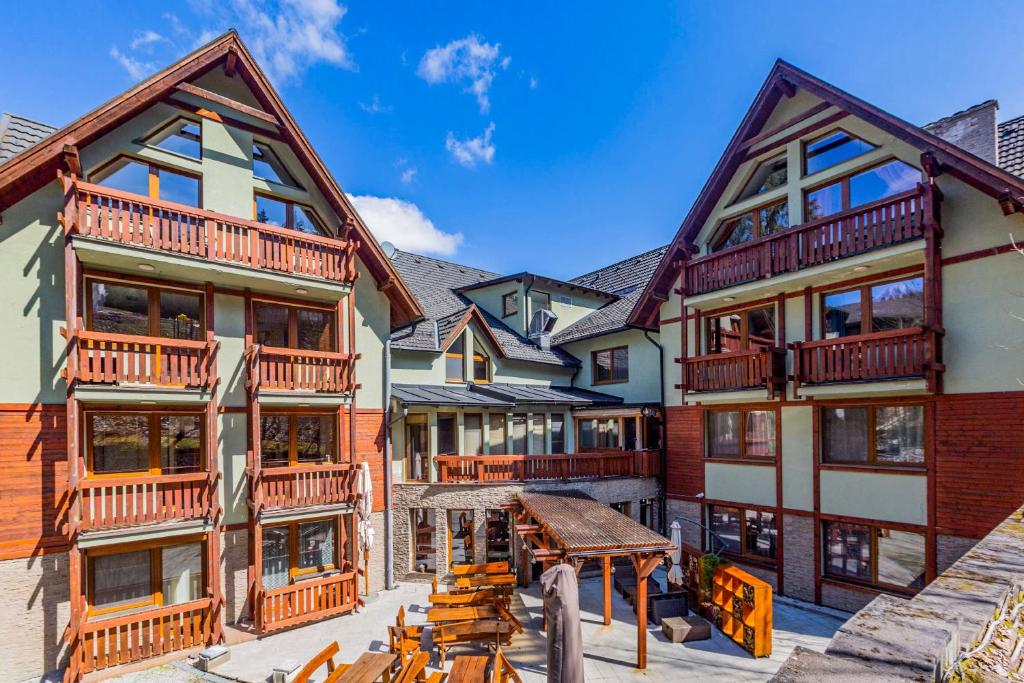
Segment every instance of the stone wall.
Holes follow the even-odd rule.
[[[526,491],[546,491],[557,492],[569,489],[581,491],[604,503],[630,502],[630,515],[639,520],[639,500],[644,499],[656,500],[659,493],[658,481],[653,478],[617,478],[588,481],[532,483],[528,484],[395,484],[393,492],[394,518],[394,569],[396,577],[400,579],[412,571],[411,524],[410,511],[414,509],[434,509],[436,517],[436,563],[438,568],[448,567],[448,535],[447,510],[472,510],[474,514],[474,560],[483,563],[486,554],[485,533],[486,510],[500,508],[502,504],[513,500],[516,494]],[[442,570],[439,575],[447,573]]]
[[[666,502],[666,526],[670,526],[673,520],[680,518],[700,523],[702,516],[701,505],[696,502],[683,501],[669,498]],[[681,520],[682,543],[698,549],[702,548],[702,531],[698,525]]]
[[[27,558],[0,561],[0,584],[4,592],[4,612],[0,622],[0,643],[4,644],[0,676],[1,681],[19,681],[39,676],[66,666],[67,649],[63,644],[63,636],[70,619],[68,563],[67,553],[55,553]]]
[[[783,519],[784,594],[789,597],[813,603],[815,597],[815,587],[814,559],[816,550],[814,546],[814,521],[812,517],[784,514]]]
[[[223,619],[225,624],[234,624],[249,617],[248,592],[248,562],[249,554],[247,529],[223,531],[221,535],[221,587],[224,597]]]

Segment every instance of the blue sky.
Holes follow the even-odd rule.
[[[913,122],[924,123],[991,97],[1001,101],[1000,120],[1024,114],[1024,91],[1013,78],[1024,62],[1024,41],[1011,39],[1018,2],[694,3],[613,3],[354,2],[344,5],[332,0],[196,0],[180,3],[14,3],[5,9],[7,66],[0,81],[0,108],[56,125],[65,124],[228,27],[235,26],[277,84],[288,107],[373,230],[403,245],[498,272],[532,271],[568,278],[669,241],[775,59],[780,57]]]

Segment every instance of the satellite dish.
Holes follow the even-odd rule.
[[[390,260],[394,257],[397,252],[397,248],[390,241],[385,241],[380,244],[381,248],[386,257]]]

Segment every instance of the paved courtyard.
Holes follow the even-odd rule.
[[[587,681],[678,681],[682,680],[763,681],[769,679],[797,644],[821,652],[843,621],[843,615],[779,598],[775,599],[773,655],[768,658],[755,659],[715,629],[711,640],[684,644],[671,644],[652,625],[648,640],[648,668],[644,671],[635,670],[636,627],[631,607],[616,594],[613,603],[613,623],[606,627],[601,622],[601,579],[593,578],[581,582],[581,612]],[[386,629],[402,604],[406,607],[408,624],[424,623],[429,591],[428,585],[407,583],[390,592],[384,592],[357,615],[345,616],[232,646],[231,661],[218,668],[215,676],[205,677],[210,681],[231,680],[260,683],[268,680],[271,670],[286,659],[305,661],[335,639],[341,646],[340,661],[353,661],[364,650],[387,650]],[[537,582],[527,590],[519,591],[512,607],[527,628],[506,651],[526,682],[545,681],[546,646],[544,634],[540,631],[543,603]],[[125,683],[181,683],[203,679],[201,674],[183,663],[152,668],[116,679]],[[462,653],[474,652],[470,647],[452,649],[449,659]]]

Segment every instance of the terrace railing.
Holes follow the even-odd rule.
[[[81,517],[78,528],[81,532],[177,521],[204,519],[210,516],[213,506],[213,487],[210,480],[210,473],[204,471],[184,474],[150,475],[87,478],[79,482],[78,494],[81,504]]]
[[[359,469],[349,464],[327,464],[321,465],[303,465],[276,467],[261,467],[255,477],[255,483],[260,489],[262,508],[267,509],[283,509],[356,502],[356,479]]]
[[[468,456],[448,455],[435,457],[438,468],[438,481],[442,483],[495,482],[519,482],[545,480],[563,480],[596,479],[614,477],[649,477],[658,475],[660,461],[658,450],[644,451],[618,451],[603,453],[544,455],[506,455]]]
[[[793,376],[796,386],[831,383],[918,378],[938,369],[934,359],[937,333],[921,327],[913,327],[873,333],[806,342],[795,342],[791,344],[794,354]]]
[[[143,384],[167,387],[210,388],[217,382],[211,371],[213,360],[220,342],[197,341],[78,330],[74,336],[72,351],[78,359],[76,376],[65,379],[88,384]]]
[[[249,383],[250,388],[280,391],[293,391],[323,393],[350,393],[354,387],[355,360],[360,356],[356,354],[272,347],[255,344],[247,350]]]
[[[348,571],[324,577],[298,581],[286,586],[259,590],[257,602],[257,629],[263,633],[283,629],[307,622],[326,618],[350,611],[355,608],[357,597],[356,572]]]
[[[777,348],[758,348],[753,349],[692,357],[683,360],[683,388],[687,391],[711,392],[758,389],[763,388],[767,389],[770,397],[774,397],[775,392],[783,388],[786,380],[785,373],[786,350]]]

